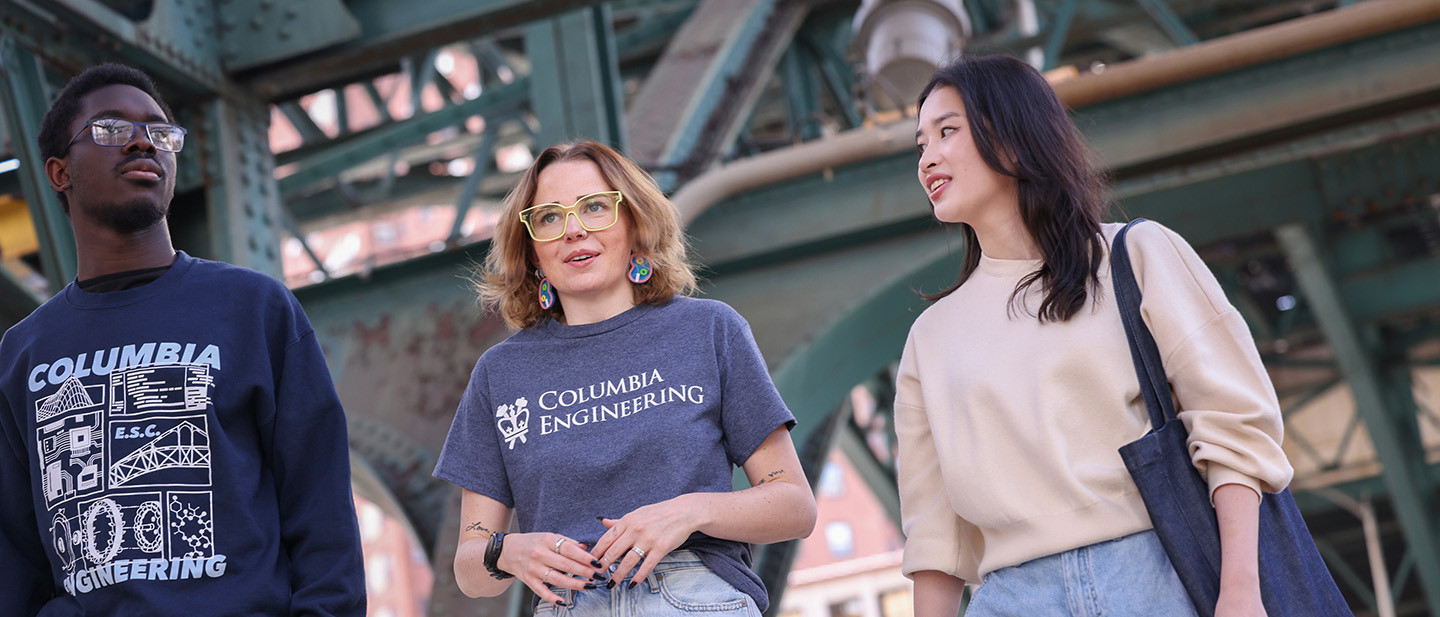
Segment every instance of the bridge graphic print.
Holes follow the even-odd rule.
[[[169,469],[209,469],[210,453],[207,433],[200,427],[190,421],[185,420],[111,465],[110,473],[110,486],[123,486],[131,480],[152,472]]]

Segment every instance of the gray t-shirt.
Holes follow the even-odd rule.
[[[732,491],[733,465],[741,465],[772,431],[781,426],[793,427],[795,419],[777,393],[745,320],[722,302],[678,296],[662,306],[640,305],[603,322],[569,327],[548,319],[521,331],[486,351],[476,364],[433,475],[514,508],[520,532],[556,532],[592,546],[606,530],[596,517],[618,518],[638,508],[687,493]],[[695,533],[680,548],[694,551],[711,570],[753,598],[762,612],[768,608],[768,593],[751,567],[749,545]]]

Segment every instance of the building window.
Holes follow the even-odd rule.
[[[834,521],[826,525],[825,536],[828,548],[834,557],[843,558],[851,556],[854,552],[854,544],[853,529],[849,523],[842,521]]]
[[[843,468],[832,460],[824,464],[818,484],[817,491],[822,497],[840,497],[844,495],[844,481]]]
[[[830,617],[862,617],[863,613],[860,598],[851,598],[840,602],[829,605],[829,613]]]
[[[881,617],[913,617],[912,591],[908,586],[883,592],[881,596]]]

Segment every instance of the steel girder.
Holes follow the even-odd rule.
[[[278,181],[280,193],[289,196],[296,195],[314,183],[332,178],[353,167],[424,140],[429,133],[445,128],[462,124],[466,118],[476,115],[485,116],[493,121],[516,112],[530,90],[528,78],[521,78],[511,83],[495,86],[477,98],[450,105],[437,111],[415,115],[408,119],[384,124],[370,130],[327,142],[305,152],[303,157],[281,157],[297,165],[296,171]]]
[[[1436,136],[1426,117],[1434,100],[1433,33],[1407,38],[1399,33],[1324,52],[1174,87],[1081,111],[1088,135],[1118,167],[1128,211],[1160,219],[1202,245],[1299,222],[1322,227],[1337,219],[1359,227],[1435,192],[1424,170],[1437,168],[1423,142]],[[907,292],[913,286],[933,290],[953,275],[958,242],[929,224],[921,195],[915,191],[911,156],[889,157],[741,195],[714,208],[693,227],[698,252],[714,271],[707,294],[732,302],[750,319],[780,386],[809,431],[820,425],[850,386],[882,370],[897,352],[919,301]],[[364,450],[440,553],[454,525],[438,519],[455,496],[438,496],[428,473],[465,376],[479,351],[505,335],[502,325],[476,315],[462,280],[467,262],[484,256],[480,245],[300,290],[333,363],[352,418],[357,450]],[[302,63],[277,62],[247,69],[245,81],[269,98],[283,98],[367,76],[434,45],[586,6],[587,2],[547,2],[521,8],[514,2],[397,4],[376,0],[353,0],[342,6],[361,27],[363,38],[318,49]],[[221,150],[234,147],[244,124],[261,121],[225,80],[207,80],[191,63],[227,62],[224,42],[157,40],[148,22],[116,22],[97,2],[60,2],[58,11],[97,6],[82,26],[60,27],[35,15],[29,2],[0,0],[7,16],[29,21],[0,24],[27,45],[64,40],[42,53],[57,66],[72,68],[92,62],[110,45],[185,96],[223,96],[219,107],[197,106],[196,122],[204,122]],[[1337,260],[1334,277],[1354,319],[1364,323],[1421,312],[1437,303],[1432,292],[1436,265],[1427,258],[1400,259],[1360,249]],[[275,224],[262,213],[216,217],[212,225],[240,224],[242,232],[215,242],[242,247]],[[207,177],[260,178],[271,163],[238,157],[217,167],[207,162]],[[259,189],[221,188],[229,209],[238,211],[252,197],[274,201]],[[1091,13],[1105,3],[1085,2],[1071,36],[1097,27]],[[1359,136],[1334,129],[1308,142],[1306,136],[1329,124],[1363,121]],[[282,13],[252,36],[281,45]],[[701,113],[673,130],[694,132],[714,123]],[[151,21],[183,3],[159,0]],[[436,563],[441,587],[449,564]],[[1297,106],[1290,89],[1309,92]],[[1414,110],[1382,121],[1365,118]],[[316,3],[320,12],[338,9],[333,3]],[[1375,233],[1355,244],[1376,245]],[[1245,104],[1263,111],[1247,115]]]
[[[295,62],[288,62],[252,72],[246,83],[271,99],[287,99],[318,89],[352,82],[371,75],[392,71],[401,59],[434,48],[437,44],[473,38],[505,28],[523,25],[593,4],[593,0],[437,0],[421,3],[384,0],[348,0],[344,8],[359,25],[360,35]]]
[[[690,227],[697,253],[712,271],[706,293],[735,305],[750,321],[779,386],[802,420],[797,439],[822,424],[851,386],[885,369],[900,349],[910,320],[923,305],[909,290],[945,285],[958,267],[958,240],[932,225],[914,178],[913,158],[908,152],[747,192],[713,207]],[[1085,131],[1109,158],[1127,160],[1117,189],[1129,214],[1156,217],[1202,246],[1268,232],[1289,222],[1333,227],[1333,221],[1353,221],[1364,234],[1375,217],[1402,211],[1436,190],[1426,170],[1436,168],[1431,148],[1439,125],[1424,93],[1406,90],[1389,78],[1379,82],[1399,103],[1323,88],[1313,100],[1332,114],[1277,126],[1272,117],[1244,120],[1259,137],[1238,133],[1187,142],[1192,151],[1134,137],[1129,124],[1151,124],[1189,114],[1196,125],[1238,116],[1216,101],[1276,76],[1271,64],[1212,77],[1197,93],[1184,84],[1135,98],[1147,103],[1107,117],[1101,108],[1079,110]],[[340,376],[338,382],[357,423],[357,448],[371,448],[378,471],[403,499],[425,538],[447,535],[435,504],[445,500],[428,474],[469,367],[481,349],[504,336],[503,325],[478,316],[460,278],[484,246],[375,270],[367,281],[352,277],[299,290]],[[1355,307],[1354,319],[1367,323],[1420,313],[1440,302],[1433,294],[1437,264],[1425,257],[1402,259],[1356,249],[1336,267],[1340,294]],[[1402,32],[1354,45],[1319,62],[1298,61],[1284,70],[1295,87],[1306,87],[1305,72],[1356,75],[1392,51],[1403,57],[1430,43]],[[1292,95],[1282,90],[1260,88],[1248,104],[1263,110]],[[409,378],[394,380],[395,364],[418,367]],[[1412,66],[1417,72],[1410,84],[1426,82],[1429,68]],[[1357,247],[1376,242],[1355,236]]]
[[[37,58],[6,34],[0,34],[0,85],[0,112],[20,164],[18,174],[40,242],[42,268],[52,290],[58,291],[75,275],[77,264],[74,239],[68,217],[63,214],[59,200],[46,178],[37,140],[43,115],[48,106],[48,86]],[[11,297],[23,307],[29,294]]]
[[[203,128],[198,145],[204,153],[206,181],[203,202],[194,205],[205,208],[204,227],[200,236],[209,239],[208,254],[223,256],[228,262],[258,270],[278,279],[283,279],[279,243],[287,215],[274,179],[275,165],[268,138],[269,112],[264,104],[237,96],[226,99],[215,99],[203,105]],[[180,196],[176,203],[185,203]],[[179,209],[172,204],[172,212]],[[179,227],[172,219],[172,227]]]
[[[1411,368],[1405,360],[1404,350],[1386,350],[1367,343],[1358,323],[1348,314],[1347,303],[1325,263],[1319,246],[1304,223],[1290,223],[1277,228],[1276,236],[1287,256],[1304,292],[1310,299],[1327,340],[1334,351],[1383,467],[1383,476],[1409,547],[1416,562],[1431,614],[1440,614],[1440,510],[1437,506],[1435,478],[1430,476],[1417,421],[1415,400],[1410,379]],[[1440,268],[1431,268],[1431,281],[1440,280]]]
[[[616,38],[611,26],[611,11],[603,5],[570,12],[558,17],[533,23],[525,28],[526,51],[531,63],[531,108],[541,125],[536,138],[537,150],[545,145],[582,137],[591,138],[621,150],[625,150],[625,136],[622,122],[623,98],[620,82]]]
[[[808,4],[799,0],[703,0],[678,32],[638,92],[625,116],[630,156],[653,173],[663,189],[672,190],[681,182],[703,171],[722,156],[741,130],[753,105],[809,9]]]

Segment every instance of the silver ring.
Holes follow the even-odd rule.
[[[548,575],[554,571],[553,567],[552,569],[547,569],[547,571],[542,577],[542,584],[548,585]]]
[[[556,554],[560,554],[560,550],[562,545],[568,539],[564,537],[560,537],[557,541],[553,546],[553,550]]]
[[[638,547],[632,547],[631,550],[636,553],[640,556],[641,560],[644,560],[646,556],[646,552]]]

